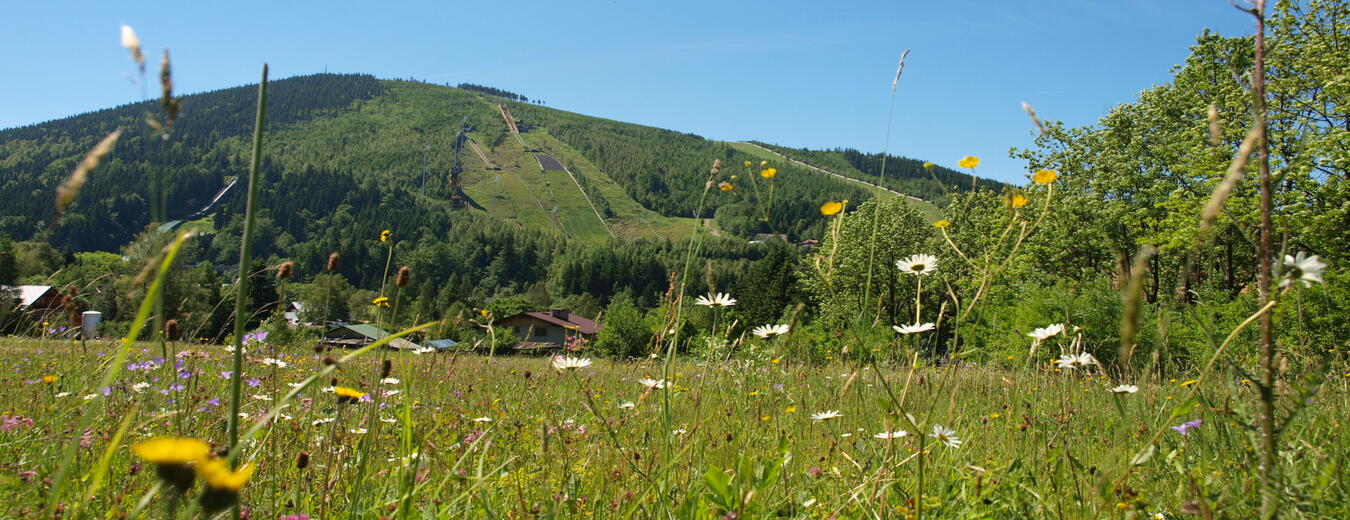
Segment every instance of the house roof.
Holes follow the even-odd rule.
[[[52,286],[38,285],[21,285],[17,286],[0,286],[0,290],[12,291],[19,300],[18,305],[22,308],[26,308],[30,306],[54,288]]]
[[[438,349],[448,349],[457,346],[458,342],[451,339],[438,339],[425,342],[427,346]]]
[[[330,329],[325,335],[325,337],[337,330],[346,329],[371,339],[377,341],[391,335],[390,333],[372,325],[368,324],[347,324]],[[394,338],[387,343],[387,346],[397,349],[417,348],[418,345],[402,338]]]
[[[540,320],[551,324],[578,331],[583,334],[596,334],[600,328],[598,324],[589,319],[565,310],[567,319],[560,318],[554,315],[552,311],[540,311],[538,312],[527,312],[514,315],[503,318],[500,320],[507,320],[512,318],[524,316]]]

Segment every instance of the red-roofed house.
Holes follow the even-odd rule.
[[[563,346],[568,338],[579,336],[589,340],[601,329],[598,324],[589,319],[562,309],[553,310],[521,313],[495,320],[493,325],[499,327],[509,327],[514,335],[526,345],[547,343],[559,347]]]

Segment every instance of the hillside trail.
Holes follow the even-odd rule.
[[[739,142],[741,143],[753,146],[797,165],[826,174],[848,181],[864,185],[910,199],[918,201],[923,201],[923,199],[905,194],[876,184],[843,175],[820,168],[786,156],[778,152],[755,143],[746,141]]]
[[[703,222],[705,226],[709,231],[710,235],[714,237],[720,237],[721,235],[720,231],[715,227],[713,223],[713,219],[709,218],[704,218]]]

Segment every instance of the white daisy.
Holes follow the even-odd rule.
[[[930,274],[936,270],[937,257],[927,254],[916,254],[895,262],[897,267],[904,273],[920,276],[925,276]]]
[[[55,394],[54,398],[55,397],[59,398],[63,397],[66,397],[72,395],[71,392],[62,392]]]
[[[289,364],[285,362],[275,358],[265,358],[259,362],[264,365],[270,365],[275,366],[278,368],[286,368]]]
[[[400,383],[399,379],[391,377],[386,378],[382,379],[381,378],[380,383],[388,385],[396,385]]]
[[[144,391],[150,386],[149,383],[144,382],[140,382],[134,384],[130,386],[131,390],[139,393]]]
[[[757,327],[751,332],[756,336],[762,338],[768,338],[772,336],[787,334],[789,330],[789,325],[783,324],[778,325],[765,325]]]
[[[617,406],[622,409],[634,409],[636,406],[636,404],[630,401],[624,401]]]
[[[492,422],[493,420],[489,417],[483,416],[485,417],[478,417],[471,420],[474,422],[479,423],[488,422]]]
[[[687,430],[681,428],[679,429],[675,429],[670,432],[674,435],[681,435],[687,433]]]
[[[253,398],[258,400],[267,401],[271,401],[272,399],[271,397],[266,395],[259,394],[257,395],[250,396]]]
[[[390,423],[396,423],[399,421],[395,418],[391,417],[381,417],[381,422]]]
[[[697,305],[714,307],[727,306],[734,306],[738,301],[732,298],[731,298],[729,294],[723,293],[710,293],[703,296],[699,296],[696,300],[695,304]]]
[[[414,354],[420,355],[423,354],[434,352],[436,348],[428,347],[419,347],[410,351]]]
[[[327,418],[322,418],[312,421],[311,426],[317,426],[335,421],[337,419],[333,417],[329,417]]]
[[[1056,336],[1064,331],[1064,326],[1061,322],[1060,324],[1054,324],[1041,328],[1037,328],[1027,335],[1038,340],[1044,340]]]
[[[874,438],[881,439],[896,439],[904,437],[909,435],[908,431],[902,430],[897,430],[895,431],[890,431],[878,433],[873,435]]]
[[[1094,356],[1086,352],[1084,352],[1077,355],[1077,364],[1080,366],[1084,366],[1095,365],[1099,364],[1098,360]]]
[[[667,382],[663,379],[657,380],[649,378],[643,378],[638,381],[639,384],[647,388],[652,389],[660,389],[665,388]]]
[[[365,428],[354,428],[349,430],[350,433],[355,434],[366,434],[368,430]]]
[[[1138,392],[1138,387],[1135,385],[1124,385],[1124,384],[1110,389],[1111,392],[1118,394],[1130,394]]]
[[[1078,363],[1078,357],[1073,354],[1065,354],[1053,362],[1060,368],[1072,369],[1077,367]]]
[[[891,327],[900,334],[910,334],[932,330],[936,327],[934,323],[928,322],[930,323],[917,323],[908,325],[896,326]]]
[[[940,425],[934,424],[932,431],[929,436],[934,438],[951,448],[959,448],[963,441],[956,435],[956,431],[944,427]]]
[[[813,420],[818,422],[830,420],[842,417],[843,414],[838,410],[829,410],[823,412],[815,413],[810,416]]]
[[[560,371],[571,370],[588,367],[592,364],[590,359],[571,357],[573,356],[560,356],[553,358],[552,367]]]
[[[1282,266],[1283,278],[1279,287],[1286,287],[1295,282],[1302,282],[1305,287],[1310,287],[1313,282],[1323,282],[1322,275],[1327,266],[1318,259],[1318,255],[1308,255],[1302,251],[1293,256],[1286,255]]]

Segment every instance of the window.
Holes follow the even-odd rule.
[[[546,327],[543,327],[534,329],[534,337],[546,337],[548,334]]]

